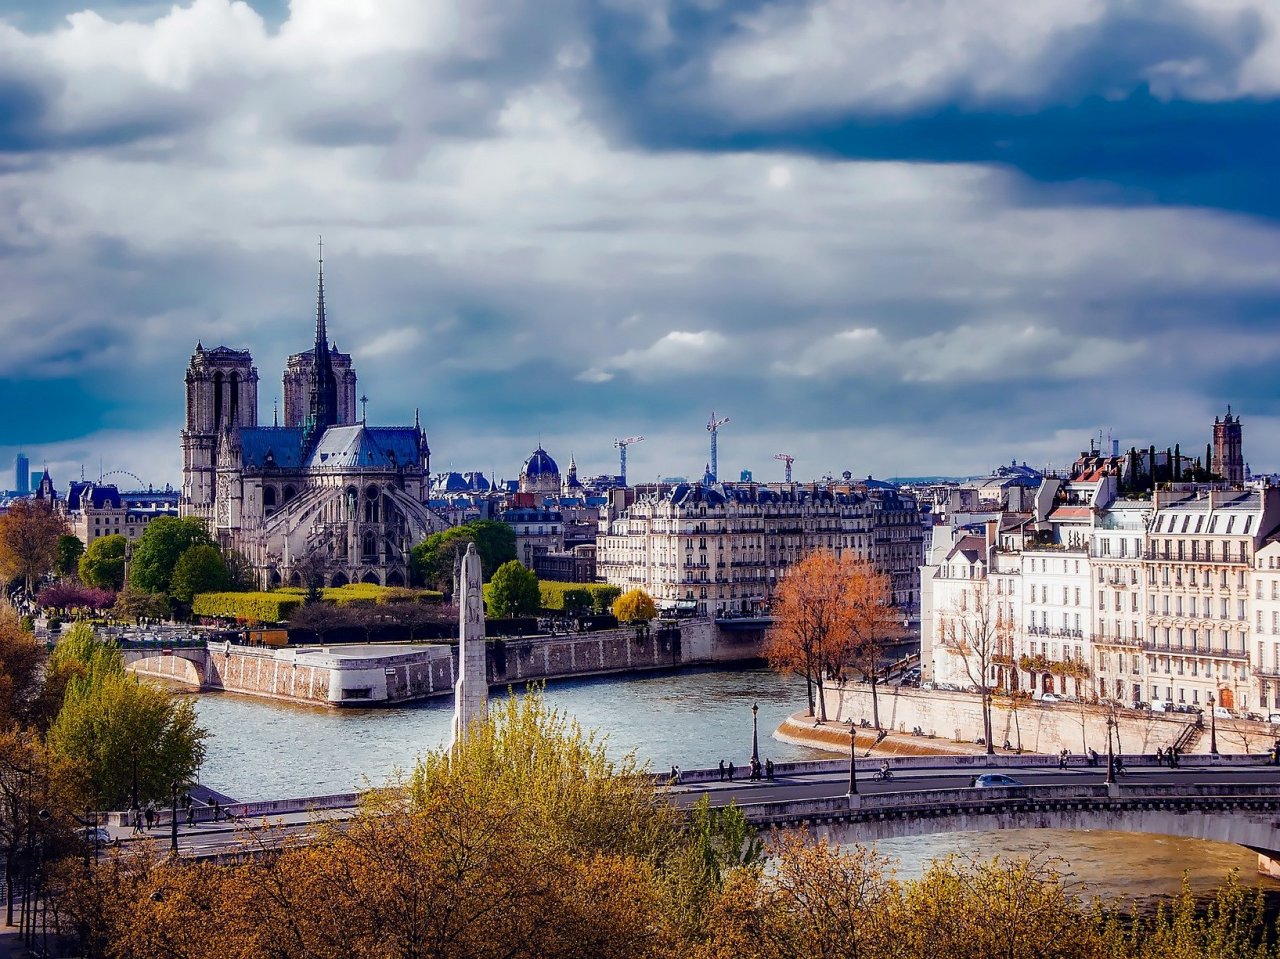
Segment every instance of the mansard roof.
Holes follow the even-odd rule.
[[[393,469],[418,466],[419,461],[419,431],[413,427],[369,427],[361,425],[329,427],[316,444],[306,462],[307,468],[344,469]]]

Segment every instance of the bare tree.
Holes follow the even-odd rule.
[[[940,645],[955,657],[962,671],[980,692],[987,754],[993,754],[991,711],[992,692],[991,671],[997,657],[1004,661],[1011,661],[1013,626],[988,580],[983,578],[964,590],[944,616],[941,625]]]
[[[848,626],[848,663],[860,671],[871,687],[874,724],[877,730],[882,729],[879,715],[877,686],[882,674],[884,656],[889,643],[900,634],[897,611],[892,603],[892,583],[889,576],[879,572],[869,563],[860,563],[849,569],[845,578],[846,586],[845,596],[849,607]]]

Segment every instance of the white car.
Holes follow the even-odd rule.
[[[972,780],[972,788],[1004,788],[1021,786],[1025,785],[1022,781],[1010,776],[1002,774],[980,774]]]
[[[1062,701],[1061,697],[1053,693],[1043,693],[1040,698],[1039,701],[1043,703],[1049,703],[1054,704]]]

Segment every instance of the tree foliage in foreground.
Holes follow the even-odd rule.
[[[136,758],[139,801],[167,799],[172,784],[192,781],[203,757],[205,732],[198,725],[192,699],[177,697],[124,671],[120,649],[97,638],[86,624],[78,624],[62,639],[50,661],[50,670],[67,675],[62,705],[48,733],[48,746],[54,754],[84,767],[84,788],[99,809],[126,809],[131,799],[133,766]]]
[[[340,959],[526,959],[559,957],[733,959],[938,959],[1203,959],[1280,957],[1259,899],[1230,880],[1206,910],[1187,892],[1156,914],[1106,914],[1049,860],[938,861],[917,880],[898,880],[889,860],[864,847],[838,848],[798,832],[773,835],[766,860],[739,811],[676,810],[632,758],[610,761],[601,742],[534,696],[495,703],[489,722],[474,725],[456,752],[431,751],[395,789],[372,794],[352,822],[322,829],[317,843],[231,864],[194,863],[123,851],[92,871],[70,862],[62,872],[61,914],[78,930],[86,957],[142,959]]]

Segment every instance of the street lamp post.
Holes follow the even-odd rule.
[[[139,806],[137,766],[138,749],[136,744],[130,745],[131,771],[131,809],[136,810]]]
[[[1218,749],[1216,735],[1216,702],[1214,694],[1210,692],[1207,697],[1211,718],[1211,755],[1218,755]]]
[[[752,708],[753,722],[752,750],[751,761],[753,771],[758,768],[759,764],[758,737],[758,704],[753,704]]]
[[[857,795],[856,779],[856,752],[857,748],[856,735],[856,729],[851,723],[850,730],[851,743],[849,761],[849,782],[848,795],[853,796]]]
[[[178,784],[176,781],[171,784],[171,825],[170,848],[172,852],[176,853],[178,849],[177,800],[178,790]]]
[[[1106,722],[1107,728],[1107,772],[1106,783],[1109,785],[1114,785],[1116,781],[1115,774],[1115,765],[1112,738],[1112,730],[1115,725],[1115,718],[1109,715]]]

